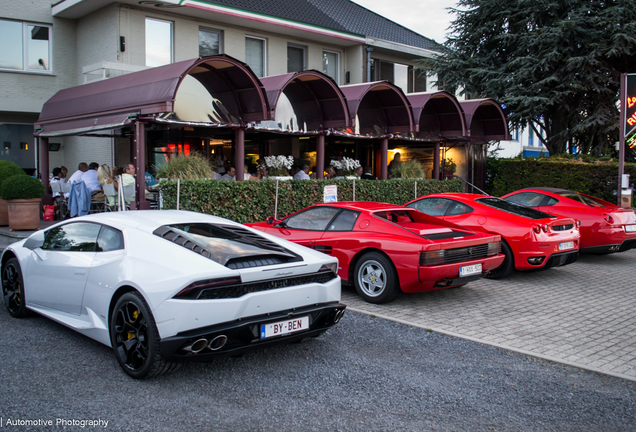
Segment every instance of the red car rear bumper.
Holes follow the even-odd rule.
[[[467,283],[485,276],[488,272],[500,266],[504,260],[504,255],[496,255],[498,256],[489,257],[458,263],[447,264],[432,266],[419,266],[419,280],[414,280],[409,282],[401,279],[401,287],[403,292],[413,292],[428,291],[449,288]],[[476,264],[482,264],[482,274],[460,277],[460,268],[473,265]]]

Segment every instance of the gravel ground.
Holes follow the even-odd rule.
[[[134,381],[122,372],[110,349],[40,316],[15,321],[4,309],[0,313],[0,355],[1,367],[0,414],[5,430],[54,430],[58,419],[108,421],[107,430],[138,431],[208,430],[221,431],[543,431],[632,431],[636,429],[636,383],[580,370],[491,347],[348,311],[341,323],[320,337],[302,343],[250,353],[242,357],[183,365],[178,371],[155,380]],[[53,422],[53,426],[12,426],[11,422],[40,419]],[[88,430],[92,427],[77,425],[66,430]]]

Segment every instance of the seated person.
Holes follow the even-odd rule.
[[[157,184],[157,180],[154,177],[149,171],[149,168],[146,164],[146,168],[144,176],[145,179],[145,183],[146,187],[149,187],[154,185]]]
[[[228,181],[231,180],[235,180],[236,171],[235,167],[231,166],[229,166],[226,171],[226,174],[223,175],[220,179],[220,180],[224,180]]]
[[[307,180],[310,179],[309,172],[310,168],[309,164],[305,163],[304,163],[301,168],[301,169],[296,172],[293,176],[294,180],[295,179]]]
[[[360,168],[357,171],[360,176],[361,179],[374,180],[376,180],[376,177],[372,174],[372,170],[371,166],[365,166],[363,170]],[[363,171],[363,173],[359,172]]]
[[[93,201],[100,200],[104,201],[104,195],[100,184],[98,178],[98,173],[99,165],[95,162],[91,162],[88,167],[88,170],[81,175],[80,180],[83,181],[86,186],[91,193],[92,199]]]

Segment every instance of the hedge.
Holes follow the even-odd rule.
[[[617,199],[615,194],[617,189],[618,177],[618,163],[613,161],[605,162],[600,161],[589,163],[578,161],[549,160],[543,159],[507,160],[489,160],[486,192],[497,197],[527,187],[553,187],[567,189],[584,193],[615,203]],[[624,174],[630,174],[630,184],[636,180],[636,163],[625,163]]]
[[[271,180],[238,182],[211,180],[197,180],[180,182],[180,209],[215,215],[242,223],[246,223],[263,221],[269,216],[273,216],[275,211],[276,181]],[[461,192],[463,186],[460,180],[439,181],[435,180],[355,180],[355,201],[377,201],[401,205],[415,198],[415,188],[417,182],[417,195],[421,196],[426,194],[444,192]],[[323,202],[324,185],[338,185],[338,201],[351,201],[353,197],[353,180],[290,180],[279,182],[277,216],[281,218],[314,204]],[[160,184],[164,209],[176,209],[177,181],[167,181]]]

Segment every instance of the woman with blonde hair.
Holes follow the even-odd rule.
[[[97,177],[99,183],[102,187],[106,184],[113,184],[116,191],[118,188],[118,183],[113,177],[110,167],[106,164],[103,164],[98,167]],[[108,202],[111,207],[114,207],[116,202],[116,196],[107,196]]]

